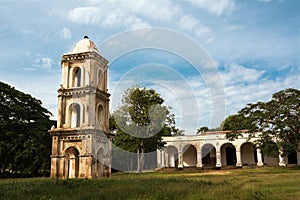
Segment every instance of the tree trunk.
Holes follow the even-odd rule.
[[[141,153],[140,163],[141,161],[140,165],[141,163],[141,168],[140,166],[141,170],[141,174],[142,173],[144,165],[144,149],[142,146]]]
[[[140,164],[140,150],[138,147],[137,154],[137,172],[135,173],[141,173]]]
[[[134,155],[135,154],[131,153],[131,160],[129,168],[129,171],[133,171],[134,167],[133,168],[134,160]]]
[[[143,169],[144,161],[144,152],[143,139],[140,144],[140,148],[138,148],[137,157],[138,161],[137,159],[137,166],[138,164],[137,169],[137,173],[142,173]]]

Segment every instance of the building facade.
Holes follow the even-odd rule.
[[[109,93],[107,93],[107,84],[108,62],[100,53],[93,41],[86,36],[76,44],[70,53],[63,55],[61,59],[62,73],[62,83],[58,91],[58,112],[57,127],[53,126],[49,132],[52,136],[51,174],[51,178],[93,178],[106,176],[110,176],[111,170],[111,145],[112,135],[109,130]]]
[[[284,157],[280,155],[276,156],[272,156],[264,155],[260,149],[254,147],[254,142],[257,138],[254,137],[250,139],[248,138],[248,134],[242,133],[243,136],[233,141],[226,139],[226,132],[218,131],[220,132],[208,132],[196,135],[192,135],[168,137],[163,137],[163,141],[166,143],[163,148],[157,150],[157,169],[166,168],[182,168],[186,167],[209,168],[218,168],[232,166],[240,167],[245,166],[285,166],[288,164],[300,164],[300,153],[295,151]]]

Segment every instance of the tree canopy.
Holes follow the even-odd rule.
[[[246,118],[244,115],[240,114],[235,114],[237,115],[232,115],[227,117],[222,124],[221,128],[222,128],[223,131],[227,131],[229,130],[235,132],[239,130],[243,130],[247,129],[247,130],[251,129],[251,130],[256,128],[252,125],[252,124],[249,118]]]
[[[196,134],[200,134],[204,132],[208,132],[209,130],[210,129],[206,126],[201,126],[203,127],[198,128]]]
[[[228,117],[225,121],[224,126],[225,129],[234,131],[238,129],[248,129],[248,133],[261,132],[257,141],[257,145],[263,149],[265,147],[270,149],[270,143],[275,142],[277,145],[276,149],[281,149],[283,154],[294,149],[300,151],[298,145],[300,142],[300,90],[289,88],[273,94],[271,100],[267,102],[258,102],[253,104],[249,104],[244,108],[239,111],[238,115]],[[237,137],[237,135],[230,133],[229,138]]]
[[[171,136],[171,132],[175,130],[174,123],[175,125],[174,115],[169,112],[169,107],[162,105],[164,101],[162,97],[153,89],[135,87],[127,90],[124,94],[121,107],[113,113],[110,122],[110,127],[116,131],[116,136],[113,141],[114,144],[124,150],[137,153],[141,157],[138,157],[138,172],[142,171],[144,159],[143,154],[149,152],[156,151],[156,149],[161,147],[165,144],[162,141],[162,136]]]
[[[42,107],[42,102],[29,95],[17,90],[5,83],[0,82],[0,159],[0,172],[9,171],[7,172],[23,175],[30,175],[35,176],[42,171],[44,172],[50,168],[51,138],[47,131],[53,123],[50,119],[51,113],[46,109]]]

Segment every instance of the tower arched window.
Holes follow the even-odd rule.
[[[72,104],[70,109],[71,117],[71,128],[75,128],[80,126],[80,108],[79,104]]]
[[[76,67],[73,71],[73,81],[72,79],[73,83],[73,87],[80,87],[81,85],[81,69],[78,67]]]
[[[104,120],[104,116],[105,118],[104,113],[105,115],[104,110],[102,105],[99,105],[98,108],[97,117],[98,115],[97,119],[98,117],[98,122],[101,128],[102,126],[103,128]]]

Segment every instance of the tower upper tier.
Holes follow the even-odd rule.
[[[77,42],[73,49],[72,48],[71,54],[81,53],[86,52],[95,52],[99,54],[100,54],[100,53],[93,41],[88,38],[88,36],[84,36],[84,39],[81,40]]]

